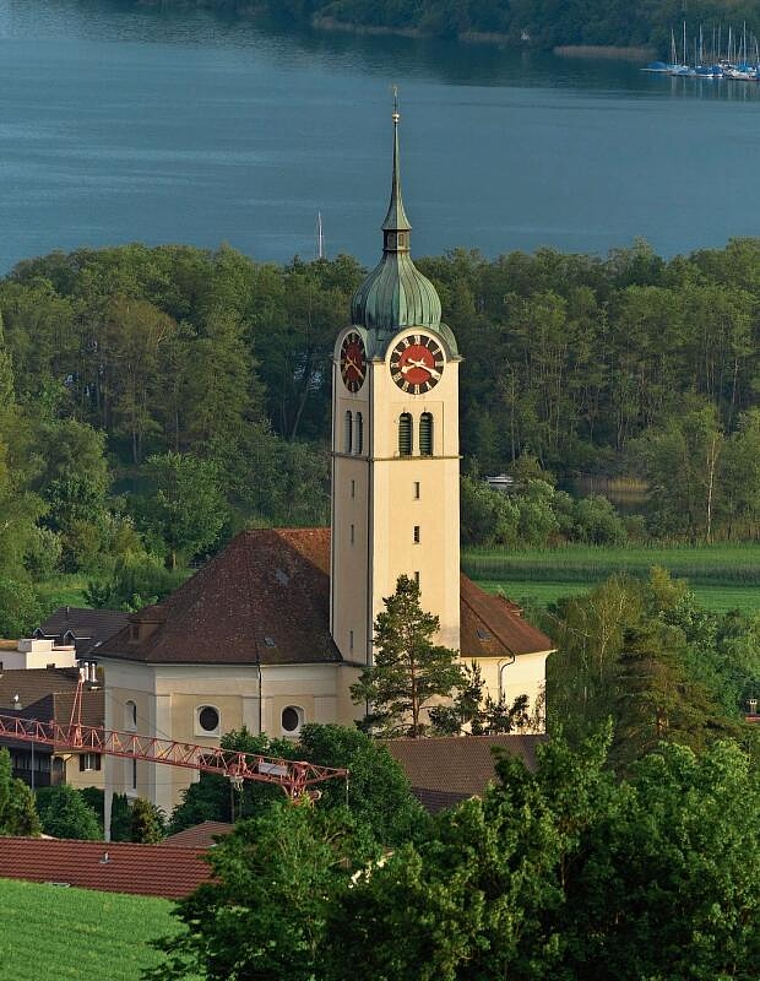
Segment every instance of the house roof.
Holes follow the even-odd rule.
[[[233,829],[233,824],[224,822],[207,820],[169,836],[163,840],[162,844],[175,847],[188,847],[208,849],[214,846],[217,838],[230,833]]]
[[[160,604],[145,608],[130,616],[130,626],[103,644],[100,654],[129,660],[162,663],[276,664],[341,662],[341,656],[329,633],[329,529],[287,529],[243,531],[216,557]]]
[[[143,844],[17,837],[0,837],[0,877],[38,882],[63,883],[86,889],[178,899],[185,896],[211,877],[210,867],[203,859],[205,849]]]
[[[75,668],[49,668],[35,670],[13,669],[0,672],[0,711],[17,710],[22,717],[29,706],[54,693],[73,693],[76,689],[79,678],[79,671]],[[13,700],[18,694],[18,704]]]
[[[0,713],[45,722],[55,721],[66,725],[71,718],[78,677],[77,669],[62,669],[28,670],[19,669],[5,672],[0,676]],[[105,716],[105,701],[103,688],[89,689],[82,690],[81,707],[81,721],[86,725],[103,727]],[[25,744],[9,737],[1,737],[0,744],[17,747]],[[38,743],[38,751],[44,754],[56,753],[56,747]],[[14,694],[19,696],[18,706],[13,702]]]
[[[410,781],[414,794],[427,809],[434,812],[476,795],[482,794],[490,782],[495,780],[494,749],[503,750],[522,759],[530,770],[536,767],[536,748],[548,738],[544,735],[505,734],[490,736],[437,737],[415,739],[394,739],[384,742],[390,753],[401,765]]]
[[[71,717],[74,701],[74,692],[53,692],[23,708],[18,714],[25,718],[36,719],[43,722],[54,721],[62,723],[68,722]],[[103,726],[105,719],[105,703],[104,690],[101,688],[92,690],[83,690],[81,698],[81,721],[84,725],[93,726]]]
[[[58,646],[66,646],[73,643],[78,657],[83,657],[96,652],[103,642],[125,627],[128,621],[129,614],[119,611],[95,609],[85,609],[66,606],[56,609],[35,631],[35,637],[53,639]]]
[[[283,664],[341,662],[341,656],[329,633],[329,602],[330,532],[329,528],[252,530],[240,533],[222,552],[160,604],[147,607],[130,616],[130,625],[100,645],[99,656],[151,663]],[[463,657],[500,657],[550,651],[553,647],[548,637],[522,619],[520,609],[502,597],[488,595],[464,575],[461,581],[461,651]]]

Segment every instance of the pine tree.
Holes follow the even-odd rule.
[[[384,599],[385,611],[379,614],[375,622],[375,663],[363,671],[358,681],[351,689],[354,702],[367,701],[373,708],[365,720],[365,728],[380,728],[387,733],[402,731],[413,738],[420,737],[425,727],[421,720],[421,712],[433,697],[449,697],[455,688],[463,686],[464,682],[456,651],[433,643],[433,638],[439,627],[439,617],[421,610],[419,587],[415,580],[403,575],[398,578],[395,594]]]

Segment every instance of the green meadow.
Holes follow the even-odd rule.
[[[178,931],[179,924],[170,915],[175,904],[162,899],[107,893],[0,879],[0,907],[3,912],[3,926],[0,932],[0,976],[18,981],[139,981],[143,969],[158,963],[162,956],[148,945],[150,940]]]
[[[618,571],[638,577],[645,577],[653,566],[665,567],[676,577],[686,579],[700,602],[709,609],[720,611],[739,609],[749,613],[760,609],[760,544],[719,544],[710,546],[599,547],[578,545],[546,550],[464,549],[461,563],[465,572],[489,592],[500,590],[516,601],[525,600],[545,606],[561,597],[585,592]]]

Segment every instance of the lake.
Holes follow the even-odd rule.
[[[760,143],[760,84],[647,76],[633,63],[579,60],[436,41],[292,31],[193,11],[163,13],[103,0],[0,0],[0,222],[0,273],[22,258],[55,250],[140,240],[150,244],[181,242],[215,249],[224,241],[263,261],[314,257],[317,215],[322,214],[328,256],[347,251],[366,263],[375,262],[389,187],[392,85],[399,85],[402,115],[403,184],[416,255],[435,254],[456,246],[479,249],[488,256],[549,245],[563,251],[604,253],[644,236],[663,256],[725,244],[729,238],[760,233],[755,204]]]

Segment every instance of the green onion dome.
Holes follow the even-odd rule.
[[[400,115],[394,106],[393,178],[390,203],[383,225],[383,257],[354,294],[351,305],[352,322],[387,339],[403,327],[421,326],[436,330],[441,329],[441,303],[435,287],[415,266],[410,256],[410,238],[411,226],[406,215],[401,196],[398,126]]]

